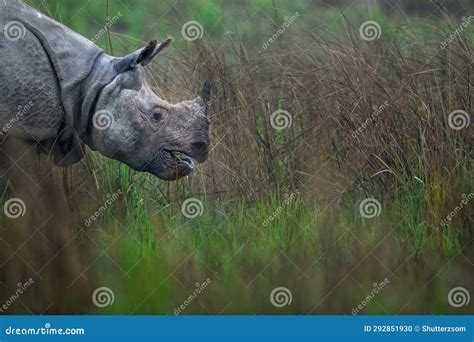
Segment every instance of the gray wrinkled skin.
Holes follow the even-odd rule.
[[[127,56],[118,58],[107,55],[90,41],[18,0],[0,0],[0,151],[9,139],[21,139],[40,147],[41,151],[51,154],[57,166],[68,166],[80,161],[84,153],[84,144],[108,157],[124,162],[135,170],[149,172],[165,180],[173,180],[189,174],[195,162],[205,162],[209,149],[209,123],[207,117],[207,105],[210,98],[210,84],[207,80],[199,97],[173,105],[154,94],[146,80],[144,67],[172,41],[168,40],[160,44],[155,41]]]

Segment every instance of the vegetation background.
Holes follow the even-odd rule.
[[[81,164],[65,170],[41,168],[40,182],[49,197],[34,210],[42,216],[31,228],[23,218],[13,221],[2,216],[0,235],[0,301],[8,301],[20,285],[32,277],[34,283],[9,306],[7,313],[118,314],[355,314],[382,314],[473,314],[474,302],[458,307],[450,305],[449,292],[459,286],[473,294],[474,274],[472,195],[474,191],[472,150],[473,124],[457,130],[450,127],[449,114],[458,109],[473,114],[473,77],[474,8],[472,1],[303,1],[261,0],[239,1],[211,0],[181,1],[127,0],[74,1],[70,0],[29,1],[34,7],[94,41],[108,53],[119,56],[135,50],[154,38],[175,37],[173,45],[147,70],[158,95],[172,102],[194,97],[206,78],[214,84],[211,113],[213,147],[208,161],[187,178],[174,183],[163,182],[150,175],[137,173],[123,165],[91,152]],[[202,37],[192,42],[182,35],[183,24],[194,20],[202,26]],[[362,39],[359,29],[368,20],[380,25],[380,37],[369,41]],[[183,216],[182,205],[190,197],[203,203],[196,218]],[[284,110],[292,124],[281,130],[272,127],[272,112]],[[380,203],[373,218],[364,217],[359,207],[367,197]],[[283,307],[271,301],[274,289],[284,287]],[[445,46],[441,45],[468,20],[468,24]],[[104,288],[105,306],[97,303],[97,292]],[[387,283],[374,295],[374,287]],[[98,219],[86,221],[99,211]]]

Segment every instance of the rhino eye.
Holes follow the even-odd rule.
[[[154,120],[159,121],[162,117],[162,113],[158,110],[154,110],[152,115]]]

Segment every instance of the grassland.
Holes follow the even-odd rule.
[[[148,72],[158,94],[171,101],[193,96],[204,79],[211,79],[215,87],[211,109],[213,150],[208,161],[187,179],[168,184],[92,153],[79,165],[62,172],[42,165],[42,188],[47,200],[38,201],[34,221],[1,219],[2,297],[8,298],[20,282],[32,277],[36,282],[7,312],[19,313],[177,314],[204,314],[349,314],[365,301],[359,314],[473,314],[473,303],[457,309],[448,303],[448,293],[454,286],[474,290],[474,260],[471,194],[473,190],[472,125],[456,131],[449,126],[449,114],[456,110],[473,113],[473,22],[443,49],[439,45],[462,25],[460,17],[450,16],[449,9],[438,8],[433,15],[416,18],[360,8],[342,10],[317,8],[311,3],[288,5],[256,1],[240,7],[209,1],[196,7],[134,4],[128,10],[120,2],[110,1],[109,8],[93,3],[73,18],[65,7],[50,4],[49,12],[88,37],[103,25],[104,13],[123,12],[123,18],[98,43],[117,54],[137,48],[136,37],[175,35],[177,44]],[[206,30],[203,38],[191,44],[180,37],[181,22],[198,19]],[[359,35],[360,24],[372,19],[381,25],[380,39],[365,42]],[[281,308],[271,304],[270,293],[279,286],[291,290],[292,303]],[[113,304],[103,308],[93,304],[93,292],[107,286],[114,294]],[[280,131],[271,126],[270,117],[277,110],[285,110],[291,115],[291,126]],[[262,46],[296,11],[301,15],[267,49]],[[183,215],[183,203],[192,197],[203,205],[194,219]],[[360,205],[369,197],[381,203],[372,219],[362,215]],[[147,27],[138,26],[136,17],[142,10]],[[366,300],[381,282],[387,283],[379,293]],[[155,28],[150,17],[163,12]],[[230,20],[237,13],[247,13],[246,19]]]

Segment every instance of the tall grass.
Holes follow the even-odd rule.
[[[149,175],[136,173],[124,165],[91,152],[83,163],[68,170],[65,176],[54,171],[53,177],[63,176],[66,192],[54,195],[68,203],[53,213],[54,217],[41,232],[49,240],[44,245],[40,234],[26,225],[12,226],[8,220],[2,224],[2,240],[10,246],[32,234],[36,246],[25,256],[9,260],[15,248],[1,249],[3,283],[6,297],[21,279],[32,274],[38,280],[32,292],[25,294],[9,312],[25,312],[25,305],[35,312],[172,314],[204,280],[211,278],[211,286],[187,306],[183,313],[338,313],[349,314],[372,290],[372,284],[388,278],[391,285],[364,309],[364,313],[464,313],[450,308],[445,298],[451,287],[472,284],[472,221],[472,206],[464,207],[445,226],[440,223],[462,201],[462,194],[473,193],[472,127],[454,131],[448,124],[448,115],[455,110],[473,111],[473,35],[468,30],[442,50],[439,39],[452,33],[459,24],[448,19],[435,27],[432,22],[404,27],[385,19],[380,39],[365,43],[358,34],[360,20],[339,15],[329,29],[306,31],[297,23],[266,50],[255,38],[231,39],[220,45],[207,39],[171,50],[149,75],[160,96],[175,100],[194,96],[203,80],[210,79],[215,87],[210,111],[213,147],[208,161],[189,177],[174,183],[164,183]],[[98,286],[109,286],[115,293],[115,304],[104,309],[95,307],[89,297]],[[284,309],[277,309],[268,301],[272,288],[286,286],[293,292],[293,303]],[[359,211],[359,202],[370,196],[382,203],[380,216],[364,220]],[[190,196],[203,201],[203,214],[193,220],[181,214],[181,203]],[[271,113],[281,109],[291,113],[292,127],[275,131],[270,122]],[[109,197],[120,190],[122,194],[88,227],[84,223]],[[284,20],[279,12],[274,10],[272,27],[279,27]],[[38,254],[58,263],[44,270]],[[37,261],[27,268],[21,259]]]

